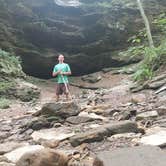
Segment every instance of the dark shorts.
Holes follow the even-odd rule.
[[[56,85],[56,94],[58,95],[62,95],[64,92],[64,94],[68,94],[68,91],[66,89],[65,84],[62,83],[60,83]],[[67,86],[68,90],[69,88],[69,84],[66,84]]]

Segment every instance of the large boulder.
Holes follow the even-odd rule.
[[[135,147],[119,149],[107,151],[104,151],[98,154],[99,160],[100,158],[102,162],[103,160],[104,166],[118,166],[122,165],[129,166],[165,166],[166,161],[165,154],[160,148],[152,146],[142,146],[138,147]]]
[[[66,155],[61,152],[58,152],[54,150],[48,149],[44,149],[40,150],[37,150],[39,151],[27,153],[22,156],[16,164],[16,166],[67,166],[68,158]]]
[[[83,143],[87,143],[91,142],[100,141],[104,139],[104,137],[107,137],[116,134],[123,133],[134,132],[138,132],[139,130],[136,123],[134,122],[128,121],[125,121],[121,122],[112,123],[105,125],[101,126],[94,130],[95,129],[82,133],[80,133],[74,136],[69,139],[72,146],[77,146]]]
[[[36,116],[40,116],[51,117],[56,116],[54,117],[59,117],[61,119],[65,119],[71,116],[75,116],[79,114],[80,110],[80,107],[76,104],[73,102],[68,102],[64,103],[48,103],[43,106],[42,109],[34,114]]]

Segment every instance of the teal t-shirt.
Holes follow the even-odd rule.
[[[63,72],[70,72],[71,71],[69,65],[65,63],[60,64],[60,63],[56,65],[55,64],[53,71],[54,72],[56,72],[60,70]],[[60,83],[68,83],[69,81],[68,80],[68,76],[64,75],[63,76],[59,74],[58,74],[57,78],[57,82]]]

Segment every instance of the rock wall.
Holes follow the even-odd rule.
[[[57,61],[57,56],[59,52],[64,54],[66,56],[66,60],[71,66],[74,75],[79,75],[97,71],[105,67],[116,66],[120,66],[127,63],[132,63],[134,61],[119,60],[118,51],[128,47],[127,38],[143,27],[143,24],[136,3],[130,0],[111,0],[113,1],[103,0],[98,1],[96,0],[91,1],[83,0],[79,1],[77,0],[73,1],[59,0],[10,0],[0,0],[0,37],[1,41],[0,46],[3,49],[17,54],[21,56],[23,69],[27,74],[43,78],[47,78],[51,76],[51,72],[54,65]],[[158,14],[165,11],[166,2],[163,0],[148,0],[144,1],[144,5],[150,19],[154,15]]]

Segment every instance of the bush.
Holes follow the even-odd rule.
[[[144,81],[152,78],[154,74],[154,73],[161,65],[166,64],[166,40],[165,40],[157,47],[152,48],[146,47],[145,46],[144,53],[144,59],[140,64],[137,71],[135,72],[134,76],[134,80],[137,81]]]
[[[19,58],[15,56],[10,53],[4,51],[0,49],[0,75],[6,76],[17,77],[23,76],[25,74],[22,71],[21,62]]]
[[[4,98],[0,98],[0,109],[4,109],[9,108],[10,102],[11,104],[10,100]]]

